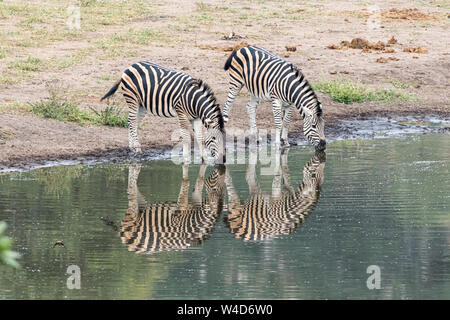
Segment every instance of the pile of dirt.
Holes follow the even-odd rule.
[[[392,36],[390,40],[385,44],[384,42],[380,41],[373,43],[363,38],[355,38],[350,41],[352,42],[346,41],[341,41],[340,45],[332,44],[328,45],[327,48],[336,50],[347,49],[362,49],[362,52],[372,52],[372,50],[379,52],[388,53],[392,53],[396,50],[387,48],[398,41]]]
[[[223,47],[207,45],[201,45],[197,46],[201,49],[206,50],[212,50],[219,51],[230,52],[234,50],[238,50],[242,48],[250,45],[250,44],[244,41],[241,42],[236,44],[232,46],[227,46]]]
[[[350,41],[341,41],[340,45],[332,44],[328,45],[327,48],[336,50],[349,49],[361,49],[361,52],[369,53],[373,51],[380,53],[395,53],[395,49],[389,48],[398,42],[396,38],[393,36],[385,43],[380,41],[373,43],[363,38],[355,38]],[[425,54],[429,51],[419,46],[417,47],[407,47],[403,49],[403,52],[416,53]]]
[[[380,57],[377,59],[376,60],[377,63],[386,63],[390,60],[395,61],[399,61],[399,59],[394,56],[392,56],[387,58],[381,57]]]
[[[295,52],[297,49],[297,47],[295,46],[286,45],[286,47],[285,45],[286,51],[291,52]]]
[[[439,18],[435,15],[426,14],[421,12],[416,8],[410,9],[406,8],[400,9],[392,8],[392,9],[384,11],[383,10],[381,14],[384,19],[389,19],[393,20],[397,19],[410,20],[435,20]]]
[[[394,36],[393,35],[389,41],[388,39],[387,46],[390,46],[397,43],[398,42],[397,39],[396,40]]]
[[[423,48],[419,46],[420,47],[413,48],[415,47],[408,47],[403,49],[403,52],[414,53],[427,54],[428,52],[428,50],[427,49],[423,49]]]

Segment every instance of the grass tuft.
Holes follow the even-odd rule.
[[[29,103],[32,113],[41,117],[46,118],[62,121],[79,122],[80,124],[84,120],[88,120],[85,114],[81,111],[76,103],[69,101],[64,101],[60,99],[55,95],[51,95],[50,100],[43,100],[36,102]]]
[[[15,69],[16,69],[24,71],[30,71],[34,72],[39,71],[39,68],[41,63],[41,59],[37,58],[29,57],[26,59],[13,62],[10,63],[9,66]]]
[[[329,94],[333,100],[344,104],[361,103],[368,101],[379,102],[401,102],[414,100],[413,98],[405,94],[394,89],[373,89],[363,84],[354,82],[346,79],[336,79],[331,81],[320,81],[317,83],[312,85],[313,89],[322,92]]]
[[[50,98],[47,100],[41,100],[37,102],[33,102],[28,104],[32,113],[40,117],[62,121],[76,122],[83,124],[87,123],[117,127],[128,127],[128,118],[127,114],[123,112],[122,108],[116,105],[107,106],[104,110],[99,111],[91,108],[91,112],[80,109],[78,103],[64,99],[55,91],[50,91]]]
[[[103,110],[99,111],[91,108],[96,118],[96,122],[99,124],[116,127],[128,127],[128,118],[126,114],[124,114],[122,107],[115,105],[109,105]]]

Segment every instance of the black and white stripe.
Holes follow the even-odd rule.
[[[141,153],[141,147],[138,140],[137,129],[140,114],[149,112],[153,115],[161,117],[178,117],[183,139],[183,154],[187,162],[190,156],[190,152],[187,148],[190,143],[190,132],[189,128],[191,124],[200,147],[202,156],[206,158],[203,146],[202,125],[209,130],[204,143],[215,159],[221,162],[223,154],[223,116],[212,91],[207,84],[184,73],[171,70],[149,61],[144,61],[134,64],[124,71],[121,78],[101,100],[105,99],[115,93],[117,89],[121,90],[129,108],[128,122],[129,126],[129,146],[136,153]]]
[[[227,224],[236,238],[240,238],[246,241],[259,241],[272,238],[278,235],[284,235],[289,234],[297,228],[315,208],[319,199],[323,180],[323,175],[325,163],[325,159],[324,155],[315,155],[311,160],[306,163],[303,172],[303,181],[295,190],[291,187],[287,164],[284,160],[283,169],[280,175],[275,171],[271,194],[261,191],[256,180],[254,166],[250,164],[247,173],[247,181],[249,185],[250,193],[250,197],[242,204],[233,187],[229,174],[226,178],[229,200],[228,207]],[[281,180],[284,180],[284,187],[282,189]]]
[[[317,150],[325,150],[324,123],[322,117],[322,106],[315,93],[302,73],[292,64],[263,48],[252,46],[248,46],[235,51],[231,54],[226,62],[224,69],[229,71],[229,91],[223,112],[224,119],[226,123],[234,101],[243,86],[249,90],[251,97],[247,107],[252,135],[257,135],[256,116],[256,109],[261,101],[272,101],[276,133],[276,145],[282,143],[288,147],[288,128],[292,111],[294,107],[298,109],[303,119],[303,130],[305,135]]]
[[[189,180],[187,172],[187,166],[183,166],[183,178],[179,195],[177,202],[147,203],[137,188],[137,179],[140,169],[140,164],[131,164],[129,171],[129,184],[128,189],[129,207],[120,227],[120,236],[123,243],[127,245],[129,251],[148,254],[158,252],[185,249],[199,244],[210,235],[223,208],[223,202],[225,194],[223,165],[217,165],[207,179],[204,182],[205,166],[201,166],[191,198],[189,198]],[[206,198],[202,198],[203,187],[206,187]]]

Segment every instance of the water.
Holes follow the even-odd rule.
[[[109,164],[62,166],[0,176],[0,219],[8,223],[7,235],[15,239],[14,249],[22,254],[20,270],[0,267],[0,299],[255,299],[338,299],[420,299],[450,299],[450,140],[448,134],[421,134],[370,140],[336,141],[328,145],[326,159],[314,157],[311,148],[290,148],[286,165],[275,171],[259,164],[253,169],[246,164],[216,168],[191,165],[188,169],[189,180],[183,180],[183,167],[164,160],[132,164]],[[366,269],[372,265],[380,266],[381,289],[368,290]],[[67,289],[67,267],[78,265],[81,272],[81,289]],[[57,240],[63,240],[65,247],[53,246]],[[203,202],[199,201],[199,191],[203,188]],[[290,182],[292,189],[284,187]]]

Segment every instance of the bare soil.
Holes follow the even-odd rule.
[[[376,88],[392,88],[392,79],[407,84],[407,88],[400,90],[416,98],[416,102],[398,103],[368,103],[347,105],[335,102],[326,94],[318,93],[323,105],[326,124],[325,133],[337,134],[339,120],[351,118],[363,119],[377,116],[434,115],[448,117],[450,113],[449,87],[450,54],[448,9],[437,6],[426,5],[421,1],[383,1],[378,5],[381,12],[379,20],[372,24],[373,13],[363,5],[354,5],[343,2],[325,1],[299,4],[288,2],[266,1],[260,9],[255,2],[223,1],[205,1],[208,9],[203,13],[214,18],[194,30],[178,28],[169,29],[180,40],[175,43],[139,47],[137,55],[96,59],[91,58],[62,71],[42,71],[33,73],[33,77],[15,85],[0,84],[0,106],[6,106],[0,114],[0,169],[25,167],[51,160],[68,159],[123,158],[128,156],[128,129],[91,125],[82,125],[39,118],[28,113],[19,112],[10,107],[11,103],[24,104],[49,97],[46,86],[55,79],[69,88],[68,95],[85,107],[104,108],[105,104],[99,102],[99,98],[112,86],[123,70],[136,61],[150,60],[202,79],[212,87],[221,106],[225,101],[228,88],[228,75],[222,68],[231,50],[245,43],[262,46],[284,57],[299,67],[311,83],[341,78],[362,82]],[[132,20],[124,26],[111,26],[109,34],[88,32],[79,40],[61,41],[43,48],[23,47],[17,53],[17,57],[32,55],[38,57],[65,55],[75,49],[88,47],[91,40],[109,36],[120,29],[159,28],[166,26],[175,18],[199,17],[197,1],[166,1],[159,4],[157,16]],[[177,127],[176,119],[146,117],[146,124],[139,131],[139,137],[145,153],[154,154],[172,147],[177,142],[171,140],[171,134]],[[231,131],[236,128],[245,129],[249,126],[245,108],[249,96],[244,90],[235,101],[227,129]],[[271,128],[273,124],[271,105],[263,102],[258,109],[257,123],[260,128]],[[301,119],[296,113],[290,126],[293,133],[301,132]],[[237,10],[220,14],[218,20],[217,8],[226,6]],[[263,13],[271,19],[256,19],[256,15]],[[2,32],[9,27],[0,21]],[[103,75],[110,75],[112,79],[100,80]],[[335,42],[337,51],[328,47]],[[9,59],[2,59],[0,63],[6,65]],[[298,19],[288,15],[296,13]],[[271,11],[283,14],[270,15]],[[117,95],[118,101],[124,101]]]

